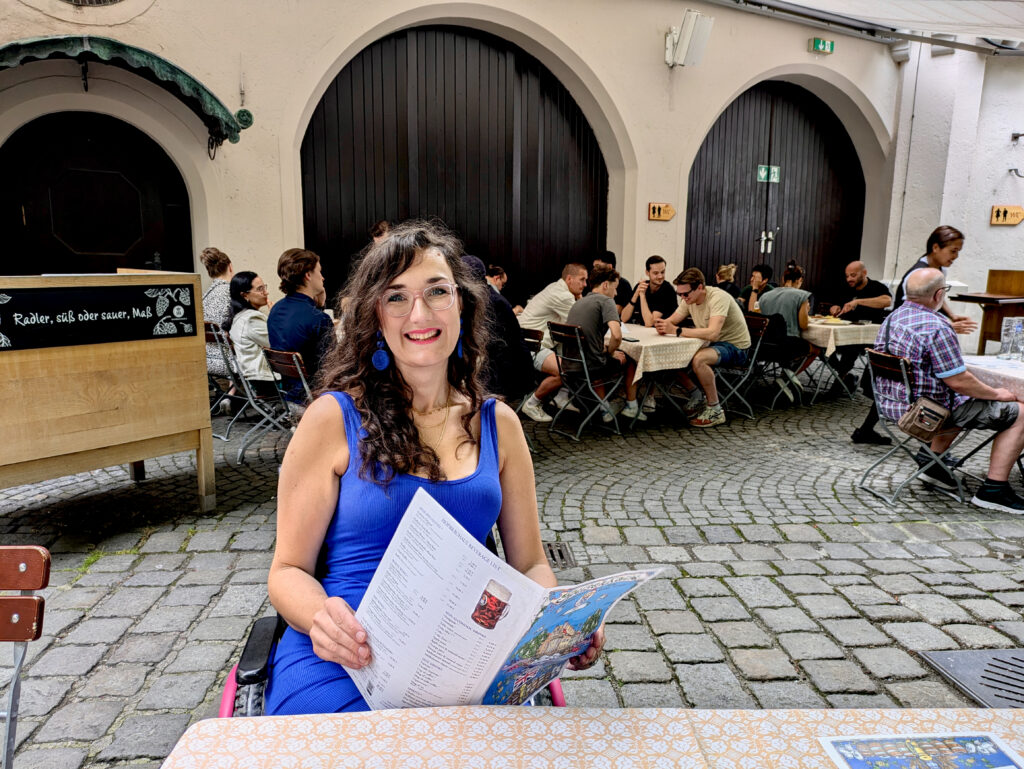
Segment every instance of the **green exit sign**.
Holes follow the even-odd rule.
[[[810,52],[822,54],[830,54],[834,53],[835,47],[835,41],[818,38],[811,38],[809,41],[808,48]]]

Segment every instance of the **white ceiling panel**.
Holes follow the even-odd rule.
[[[809,0],[805,2],[798,0],[794,4],[810,9],[836,14],[888,27],[926,33],[956,34],[966,37],[986,37],[996,39],[1024,40],[1024,1],[1020,0]],[[962,37],[960,42],[970,42]]]

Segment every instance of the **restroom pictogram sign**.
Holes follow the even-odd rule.
[[[990,225],[1018,225],[1024,218],[1024,207],[1013,205],[994,205],[991,210]]]
[[[649,202],[648,219],[654,221],[668,221],[672,219],[676,212],[673,206],[668,203]]]

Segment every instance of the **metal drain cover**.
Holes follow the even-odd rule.
[[[921,656],[942,675],[966,694],[984,706],[995,708],[1024,708],[1024,649],[1008,649],[1010,650],[951,651],[923,652]]]
[[[575,567],[576,563],[568,543],[562,542],[545,542],[543,545],[546,556],[552,568],[556,570],[560,570]]]

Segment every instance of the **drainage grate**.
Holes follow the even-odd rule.
[[[554,570],[560,570],[575,567],[576,563],[568,544],[564,542],[543,542],[544,551],[551,566]]]
[[[986,707],[1001,708],[1024,708],[1024,649],[988,651],[923,652],[922,657],[952,683],[969,696]]]

